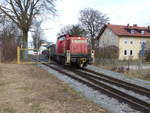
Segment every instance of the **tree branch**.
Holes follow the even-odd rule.
[[[16,10],[12,1],[13,0],[10,0],[10,4],[12,8],[15,15],[19,21],[21,20]]]
[[[0,10],[7,16],[16,24],[20,27],[19,23],[13,18],[13,16],[8,13],[0,6]]]

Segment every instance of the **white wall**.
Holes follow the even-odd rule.
[[[121,37],[119,40],[119,59],[122,60],[127,59],[130,57],[128,56],[132,56],[132,59],[137,60],[135,59],[139,59],[139,51],[141,50],[141,46],[142,42],[146,42],[150,41],[150,38],[135,37]],[[127,50],[127,55],[124,55],[124,50]],[[131,55],[130,54],[130,51],[132,50],[133,55]],[[149,46],[148,42],[147,44],[147,48]],[[132,40],[132,45],[131,43]],[[126,44],[125,42],[126,40]]]
[[[119,41],[118,36],[114,33],[108,28],[107,27],[99,39],[99,47],[106,47],[112,45],[114,45],[118,47],[119,45]]]

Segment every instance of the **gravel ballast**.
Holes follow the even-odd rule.
[[[87,68],[95,71],[106,75],[109,76],[122,80],[126,81],[130,83],[138,85],[146,88],[150,89],[150,81],[143,80],[136,78],[130,78],[121,73],[115,72],[108,70],[97,67],[92,65],[88,65]]]
[[[106,109],[110,112],[117,113],[141,113],[138,111],[134,110],[127,105],[128,104],[118,102],[118,100],[117,100],[101,93],[92,89],[92,88],[87,87],[86,85],[82,84],[77,81],[70,78],[64,75],[59,73],[59,72],[53,70],[48,67],[41,64],[37,66],[41,67],[41,68],[46,70],[50,73],[66,83],[69,84],[70,87],[75,89],[76,90],[81,92],[85,97],[98,104]],[[87,67],[91,69],[93,68],[89,67]],[[94,66],[93,69],[95,68]],[[98,68],[97,69],[98,71]]]

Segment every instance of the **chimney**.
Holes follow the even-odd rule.
[[[137,24],[133,24],[134,27],[137,27]]]

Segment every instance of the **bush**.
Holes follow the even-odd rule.
[[[97,48],[95,52],[95,56],[96,58],[100,58],[113,59],[117,59],[119,54],[119,48],[115,46],[110,46],[102,48]]]
[[[145,59],[146,61],[150,61],[150,50],[146,50],[145,53]]]
[[[5,38],[7,39],[3,39],[2,42],[2,62],[9,62],[15,60],[17,56],[17,45],[14,39],[12,38]]]

